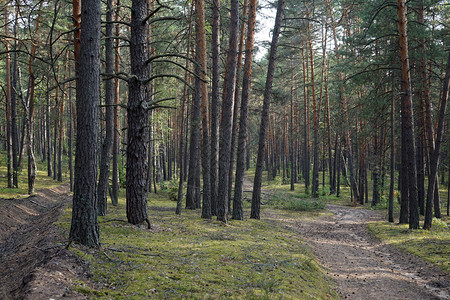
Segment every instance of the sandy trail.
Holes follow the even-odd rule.
[[[371,236],[366,226],[368,222],[382,220],[380,214],[374,211],[356,208],[332,205],[328,205],[328,209],[335,215],[295,223],[290,226],[299,232],[312,248],[316,256],[331,276],[335,278],[338,288],[338,292],[343,298],[350,299],[450,299],[450,277],[439,269],[413,255],[401,251],[392,246],[384,244]]]

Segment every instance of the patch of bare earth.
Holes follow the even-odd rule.
[[[80,278],[85,278],[87,273],[85,264],[65,248],[66,240],[61,234],[59,228],[54,224],[62,213],[63,209],[71,200],[68,185],[64,185],[59,187],[40,191],[34,196],[24,199],[0,199],[0,299],[57,299],[61,298],[74,299],[86,299],[86,297],[71,291],[72,284]]]
[[[328,209],[335,215],[308,220],[291,222],[288,226],[299,233],[310,245],[318,259],[328,272],[335,280],[338,287],[337,291],[343,298],[350,299],[450,299],[450,277],[443,271],[429,263],[411,254],[403,252],[372,237],[367,228],[367,223],[384,219],[378,212],[357,208],[332,205],[328,205]]]

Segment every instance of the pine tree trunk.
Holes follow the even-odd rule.
[[[114,106],[113,113],[114,133],[113,138],[112,161],[112,193],[111,197],[112,199],[112,203],[114,206],[118,205],[119,187],[119,150],[120,152],[119,122],[118,109],[119,111],[120,87],[119,78],[114,78]],[[119,73],[120,61],[120,51],[119,44],[120,40],[117,38],[115,41],[115,46],[114,69],[116,74]],[[115,21],[117,22],[119,19],[119,15],[121,2],[120,0],[116,0],[116,4]],[[119,24],[116,24],[115,29],[115,36],[118,37],[120,36],[120,28]]]
[[[354,200],[358,198],[359,192],[356,183],[354,171],[353,160],[352,146],[348,116],[347,100],[345,94],[345,88],[341,83],[340,88],[340,93],[341,105],[343,113],[344,123],[344,134],[346,145],[346,152],[348,167],[350,178],[350,182],[351,188],[354,196]],[[337,40],[336,28],[334,27],[336,26],[331,7],[330,0],[326,0],[330,15],[334,41],[334,45],[335,49],[337,62],[339,63],[340,59],[339,48]],[[343,82],[344,78],[343,72],[339,71],[338,74],[339,82]]]
[[[58,169],[57,180],[62,183],[62,179],[63,149],[64,126],[64,114],[65,106],[66,88],[66,84],[64,83],[62,89],[63,87],[63,94],[61,98],[60,109],[59,127],[58,146]],[[65,82],[68,69],[69,59],[69,52],[67,52],[66,55],[66,61],[65,63],[63,80]]]
[[[46,142],[47,168],[47,173],[48,177],[53,177],[52,160],[51,161],[52,154],[51,137],[50,106],[50,94],[48,84],[49,84],[49,80],[47,80],[46,104],[45,110],[46,124],[46,129],[45,127],[47,139]]]
[[[415,153],[415,149],[414,130],[411,85],[410,70],[408,52],[407,26],[406,9],[406,0],[397,0],[397,5],[399,29],[399,36],[401,60],[402,78],[401,90],[402,94],[402,164],[406,165],[405,170],[408,173],[403,177],[408,180],[402,184],[408,185],[409,196],[408,200],[409,204],[409,227],[416,230],[419,226],[418,200],[417,197],[417,181]],[[406,195],[402,194],[402,200]]]
[[[418,111],[419,117],[417,120],[418,126],[417,143],[416,162],[417,170],[418,192],[418,200],[420,212],[421,215],[424,215],[425,211],[424,201],[425,197],[425,165],[424,167],[425,162],[424,158],[425,154],[425,124],[423,110],[423,93],[419,93],[419,98]]]
[[[290,113],[289,134],[289,147],[290,173],[290,190],[293,191],[295,190],[295,179],[296,175],[295,172],[296,166],[295,168],[294,149],[294,141],[295,139],[294,128],[294,82],[295,84],[293,73],[291,73],[291,81],[292,81],[291,85],[290,106]]]
[[[107,212],[107,198],[109,183],[110,166],[113,143],[114,143],[114,113],[113,109],[114,97],[114,83],[113,78],[106,78],[105,83],[105,104],[106,108],[105,119],[106,119],[105,126],[106,133],[103,141],[100,160],[97,197],[98,205],[97,207],[99,216],[105,216]],[[112,74],[114,70],[113,28],[113,0],[107,0],[105,33],[106,37],[105,42],[105,72],[108,74]]]
[[[243,205],[242,201],[243,183],[245,169],[246,149],[248,149],[247,141],[248,121],[248,108],[252,74],[252,69],[253,55],[255,32],[256,18],[257,0],[250,0],[249,6],[246,43],[245,50],[245,59],[243,73],[242,93],[239,124],[238,145],[236,167],[235,190],[233,204],[233,209],[232,218],[236,220],[243,220]]]
[[[431,159],[430,167],[429,182],[427,192],[427,199],[425,217],[424,225],[424,229],[430,229],[432,225],[432,206],[433,204],[430,199],[432,198],[436,186],[432,183],[437,181],[437,175],[439,162],[440,150],[442,139],[443,134],[444,122],[446,110],[446,106],[448,99],[450,79],[450,53],[449,53],[447,65],[446,73],[443,85],[441,104],[438,117],[438,123],[436,141],[435,148],[432,154]]]
[[[75,168],[75,176],[71,227],[69,240],[91,247],[99,247],[99,230],[96,209],[96,201],[98,130],[98,110],[100,78],[100,48],[101,14],[101,2],[97,0],[82,0],[82,5],[90,8],[83,11],[81,17],[83,21],[83,30],[81,34],[79,57],[76,61],[77,87],[77,100],[76,104],[77,114],[77,130]],[[74,12],[80,12],[81,3],[77,0],[73,0]],[[78,15],[74,14],[77,20]]]
[[[336,181],[336,196],[339,197],[340,195],[340,184],[341,178],[340,180],[341,168],[341,164],[342,160],[341,153],[341,148],[338,142],[337,146],[337,150],[335,156],[336,157],[335,162],[335,169],[337,170]]]
[[[148,112],[146,108],[145,102],[148,95],[148,85],[145,81],[148,75],[148,67],[146,64],[147,52],[147,26],[145,20],[147,13],[147,0],[132,0],[130,50],[131,75],[128,83],[129,91],[128,95],[127,116],[128,125],[127,140],[126,203],[127,218],[129,223],[139,225],[146,222],[149,229],[151,227],[147,210],[147,172],[148,164],[147,160],[148,130]]]
[[[11,132],[12,154],[13,178],[13,183],[14,187],[18,188],[18,183],[19,167],[18,162],[19,140],[17,122],[17,94],[16,90],[17,84],[18,60],[18,54],[16,51],[18,47],[17,31],[18,23],[18,6],[16,6],[15,13],[15,19],[13,32],[15,40],[14,41],[13,52],[14,50],[13,59],[12,80],[11,101]]]
[[[285,1],[283,0],[279,0],[277,6],[277,10],[271,45],[269,55],[268,69],[267,74],[264,94],[263,105],[260,127],[259,131],[258,150],[257,162],[254,181],[252,198],[251,213],[250,217],[254,219],[260,219],[261,192],[262,178],[263,160],[265,155],[266,137],[266,132],[269,119],[269,113],[271,93],[272,89],[278,43],[281,26],[283,10]]]
[[[330,194],[334,194],[336,191],[336,187],[334,177],[335,179],[334,173],[335,175],[335,169],[333,169],[332,149],[331,138],[331,132],[330,111],[329,97],[328,88],[328,77],[326,74],[325,81],[325,99],[326,119],[327,132],[328,154],[329,171],[330,189]]]
[[[37,173],[37,168],[35,159],[34,148],[34,107],[35,77],[33,67],[35,56],[37,50],[37,46],[35,41],[33,41],[33,45],[31,51],[28,68],[29,68],[29,81],[28,85],[27,98],[24,102],[24,108],[28,111],[26,120],[27,136],[27,145],[28,167],[28,193],[33,195],[34,191],[35,181]],[[42,7],[43,3],[41,2],[38,9],[38,15],[35,26],[34,35],[36,36],[39,30],[42,11]]]
[[[228,211],[231,211],[232,192],[235,156],[236,144],[238,136],[238,115],[240,99],[240,89],[241,71],[243,56],[244,39],[245,29],[245,21],[240,24],[239,42],[238,47],[238,54],[236,70],[235,85],[234,103],[232,121],[231,139],[230,154],[230,162],[228,184]],[[248,0],[244,0],[243,11],[242,15],[245,16],[247,15],[248,4]]]
[[[70,191],[73,192],[74,177],[73,170],[73,122],[74,118],[72,117],[73,115],[72,91],[72,84],[70,84],[69,91],[69,101],[68,122],[68,164],[70,184]],[[71,68],[69,68],[69,78],[71,74]]]
[[[7,142],[6,140],[7,148],[7,184],[8,188],[13,188],[13,176],[12,139],[11,109],[11,94],[12,90],[11,85],[11,59],[9,51],[10,51],[10,45],[8,41],[5,41],[6,51],[6,79],[6,110],[7,132]],[[9,17],[8,6],[5,6],[5,24],[9,24]],[[9,36],[8,26],[5,26],[5,36]]]
[[[219,104],[220,90],[219,86],[220,82],[220,0],[212,0],[212,13],[213,17],[212,26],[212,39],[211,43],[212,61],[212,83],[211,106],[211,148],[210,146],[211,154],[210,172],[211,190],[211,212],[213,216],[217,215],[218,171],[218,136]]]
[[[371,206],[375,206],[379,201],[379,165],[378,161],[376,161],[375,162],[373,172],[373,190]],[[376,132],[374,139],[374,148],[373,155],[375,159],[376,160],[378,160],[379,155],[378,150],[379,152],[379,144],[378,135]]]
[[[184,158],[186,154],[184,148],[185,150],[185,132],[186,124],[185,126],[186,105],[188,97],[187,83],[189,74],[187,70],[189,66],[189,57],[191,45],[192,19],[192,10],[193,6],[191,6],[189,17],[189,24],[187,40],[187,54],[188,58],[186,59],[185,66],[186,70],[184,75],[184,79],[186,83],[184,84],[182,101],[181,108],[180,136],[179,137],[179,183],[178,188],[177,199],[176,214],[180,215],[182,208],[183,189],[183,185],[185,174],[185,160]]]
[[[320,114],[318,106],[316,99],[315,86],[315,78],[314,67],[315,69],[314,60],[314,52],[312,46],[312,41],[310,21],[307,26],[308,36],[308,41],[310,54],[309,56],[310,60],[311,84],[311,92],[313,104],[313,126],[314,130],[313,139],[313,163],[312,186],[312,195],[314,198],[318,198],[319,180],[319,114]],[[307,12],[307,18],[309,18],[309,12]]]
[[[200,130],[201,122],[201,91],[197,88],[194,93],[191,105],[190,135],[189,156],[189,164],[187,188],[186,199],[186,209],[196,209],[196,204],[200,202],[200,187],[199,183],[200,179],[200,163],[201,159],[200,146],[201,134]],[[196,32],[199,30],[196,28]]]
[[[395,177],[395,136],[394,138],[395,132],[394,113],[395,105],[395,101],[394,92],[392,92],[391,108],[390,123],[391,128],[390,133],[390,150],[391,148],[390,155],[391,155],[390,160],[390,184],[388,206],[388,222],[394,222],[394,199]]]
[[[230,192],[228,183],[229,177],[229,168],[231,145],[232,117],[232,113],[234,101],[237,66],[238,34],[239,35],[239,0],[231,0],[231,13],[229,45],[229,49],[227,57],[226,73],[225,78],[224,87],[220,128],[219,153],[219,177],[220,181],[218,185],[217,219],[218,221],[227,222],[228,208],[228,196]]]
[[[304,54],[304,50],[302,48],[302,54],[303,76],[303,84],[304,106],[304,147],[303,170],[303,176],[305,180],[305,192],[309,194],[310,176],[310,145],[309,147],[310,139],[310,135],[309,112],[309,107],[308,90],[306,85],[308,74],[306,65],[307,63],[307,59]]]
[[[198,27],[197,36],[196,61],[200,63],[196,65],[195,70],[197,75],[195,78],[195,86],[199,91],[195,93],[200,93],[201,99],[202,132],[202,144],[201,153],[202,171],[203,183],[202,206],[202,218],[211,219],[211,194],[210,190],[211,186],[210,179],[210,149],[208,115],[208,99],[206,78],[207,66],[206,40],[205,17],[204,0],[196,0],[195,9],[197,24]]]

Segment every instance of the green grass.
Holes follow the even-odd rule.
[[[18,176],[18,184],[19,188],[7,188],[7,167],[6,152],[2,151],[0,153],[0,198],[23,198],[28,196],[28,182],[27,159],[26,154],[23,161],[23,167],[21,171]],[[55,187],[61,185],[61,182],[54,180],[50,177],[47,176],[47,169],[46,162],[42,162],[39,156],[36,156],[37,168],[37,174],[35,182],[35,191],[43,189]],[[69,180],[69,176],[67,172],[67,168],[65,165],[63,168],[63,182],[67,182]]]
[[[125,223],[125,202],[122,196],[117,207],[109,207],[108,216],[99,218],[102,249],[97,251],[76,245],[73,251],[90,263],[90,270],[97,285],[94,289],[81,282],[76,284],[76,290],[97,299],[136,299],[153,298],[186,299],[338,299],[337,295],[330,288],[331,282],[317,263],[306,245],[297,234],[282,228],[280,221],[276,221],[272,218],[264,220],[231,221],[225,225],[220,222],[201,219],[198,211],[183,211],[181,216],[174,215],[175,202],[169,200],[165,194],[157,195],[151,194],[149,212],[153,227],[152,231]],[[60,223],[66,235],[70,225],[70,211],[68,210]],[[302,214],[285,211],[287,217],[300,219]],[[277,212],[271,210],[271,217]]]
[[[400,225],[395,223],[379,222],[369,224],[369,230],[378,238],[401,249],[414,254],[435,264],[450,274],[450,230],[447,224],[450,224],[450,217],[444,217],[443,220],[433,219],[433,225],[430,231],[421,229],[417,230],[409,230],[407,224]]]

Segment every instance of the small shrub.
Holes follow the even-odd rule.
[[[171,201],[177,201],[178,197],[178,180],[175,178],[169,182],[167,189],[168,195],[168,196]]]
[[[432,230],[437,231],[445,231],[449,230],[449,227],[446,222],[441,219],[434,217],[432,220]]]
[[[320,194],[323,196],[329,195],[330,193],[330,188],[327,184],[326,186],[321,186],[321,190]]]

